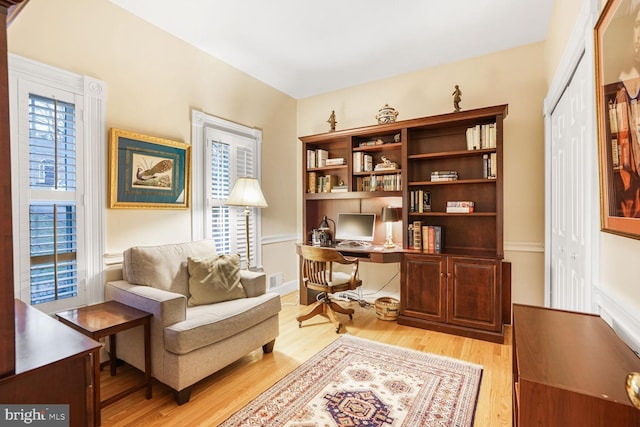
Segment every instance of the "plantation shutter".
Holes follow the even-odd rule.
[[[215,241],[217,253],[222,254],[239,253],[242,261],[246,266],[246,250],[245,215],[243,207],[233,207],[224,205],[237,179],[241,177],[255,177],[256,141],[236,135],[219,132],[213,132],[207,136],[207,160],[208,166],[206,191],[207,195],[207,206],[206,235]],[[256,222],[257,214],[253,208],[250,213],[249,224],[249,235],[252,254],[256,254],[257,242]]]
[[[29,182],[30,192],[29,211],[30,303],[34,305],[77,296],[78,292],[77,238],[78,223],[77,219],[76,196],[77,167],[76,158],[76,112],[74,104],[29,93]]]

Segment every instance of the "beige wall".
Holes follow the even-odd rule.
[[[377,111],[386,103],[399,111],[398,121],[453,111],[452,94],[454,85],[458,84],[463,92],[461,106],[464,110],[500,104],[509,104],[509,113],[505,121],[505,156],[504,160],[505,186],[505,259],[513,262],[513,301],[542,305],[544,288],[543,243],[544,238],[543,159],[543,135],[542,102],[547,89],[544,74],[544,43],[536,43],[531,45],[431,68],[300,100],[298,104],[298,135],[304,135],[328,132],[327,118],[334,109],[338,120],[337,130],[374,124]],[[387,272],[380,272],[380,266],[363,265],[363,281],[368,289],[376,289],[384,285],[397,269],[394,265],[387,266]],[[301,220],[301,200],[298,205],[299,221]],[[297,154],[301,159],[301,149],[299,145]],[[297,194],[303,194],[300,187]]]
[[[297,144],[295,120],[296,100],[274,89],[152,26],[105,0],[31,0],[8,30],[8,47],[10,52],[73,72],[88,75],[107,82],[107,128],[114,127],[191,143],[191,109],[263,130],[263,161],[262,176],[263,190],[270,207],[262,211],[262,236],[273,243],[263,246],[263,262],[267,274],[283,272],[285,281],[296,278],[294,242],[297,202],[295,188],[288,184],[297,178],[296,165],[299,158],[295,155]],[[191,210],[142,210],[106,209],[106,253],[118,253],[133,245],[150,245],[191,240]],[[192,153],[195,160],[202,154]]]

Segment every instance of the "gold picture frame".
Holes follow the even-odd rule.
[[[141,134],[112,127],[109,136],[109,208],[147,209],[189,209],[190,194],[191,146],[185,143]]]
[[[608,0],[596,24],[595,32],[596,80],[596,110],[597,114],[600,181],[601,227],[602,231],[608,232],[633,238],[640,239],[640,105],[640,45],[636,46],[633,38],[640,37],[640,27],[636,27],[635,22],[640,23],[640,3],[633,0]]]

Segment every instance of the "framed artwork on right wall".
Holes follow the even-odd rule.
[[[595,31],[596,61],[596,82],[600,184],[601,216],[601,227],[603,231],[640,239],[640,107],[638,103],[640,99],[640,2],[633,0],[608,0],[596,25]]]

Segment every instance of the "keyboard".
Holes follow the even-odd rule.
[[[371,247],[371,244],[367,242],[361,241],[342,241],[337,244],[338,249],[339,248],[367,248]]]

